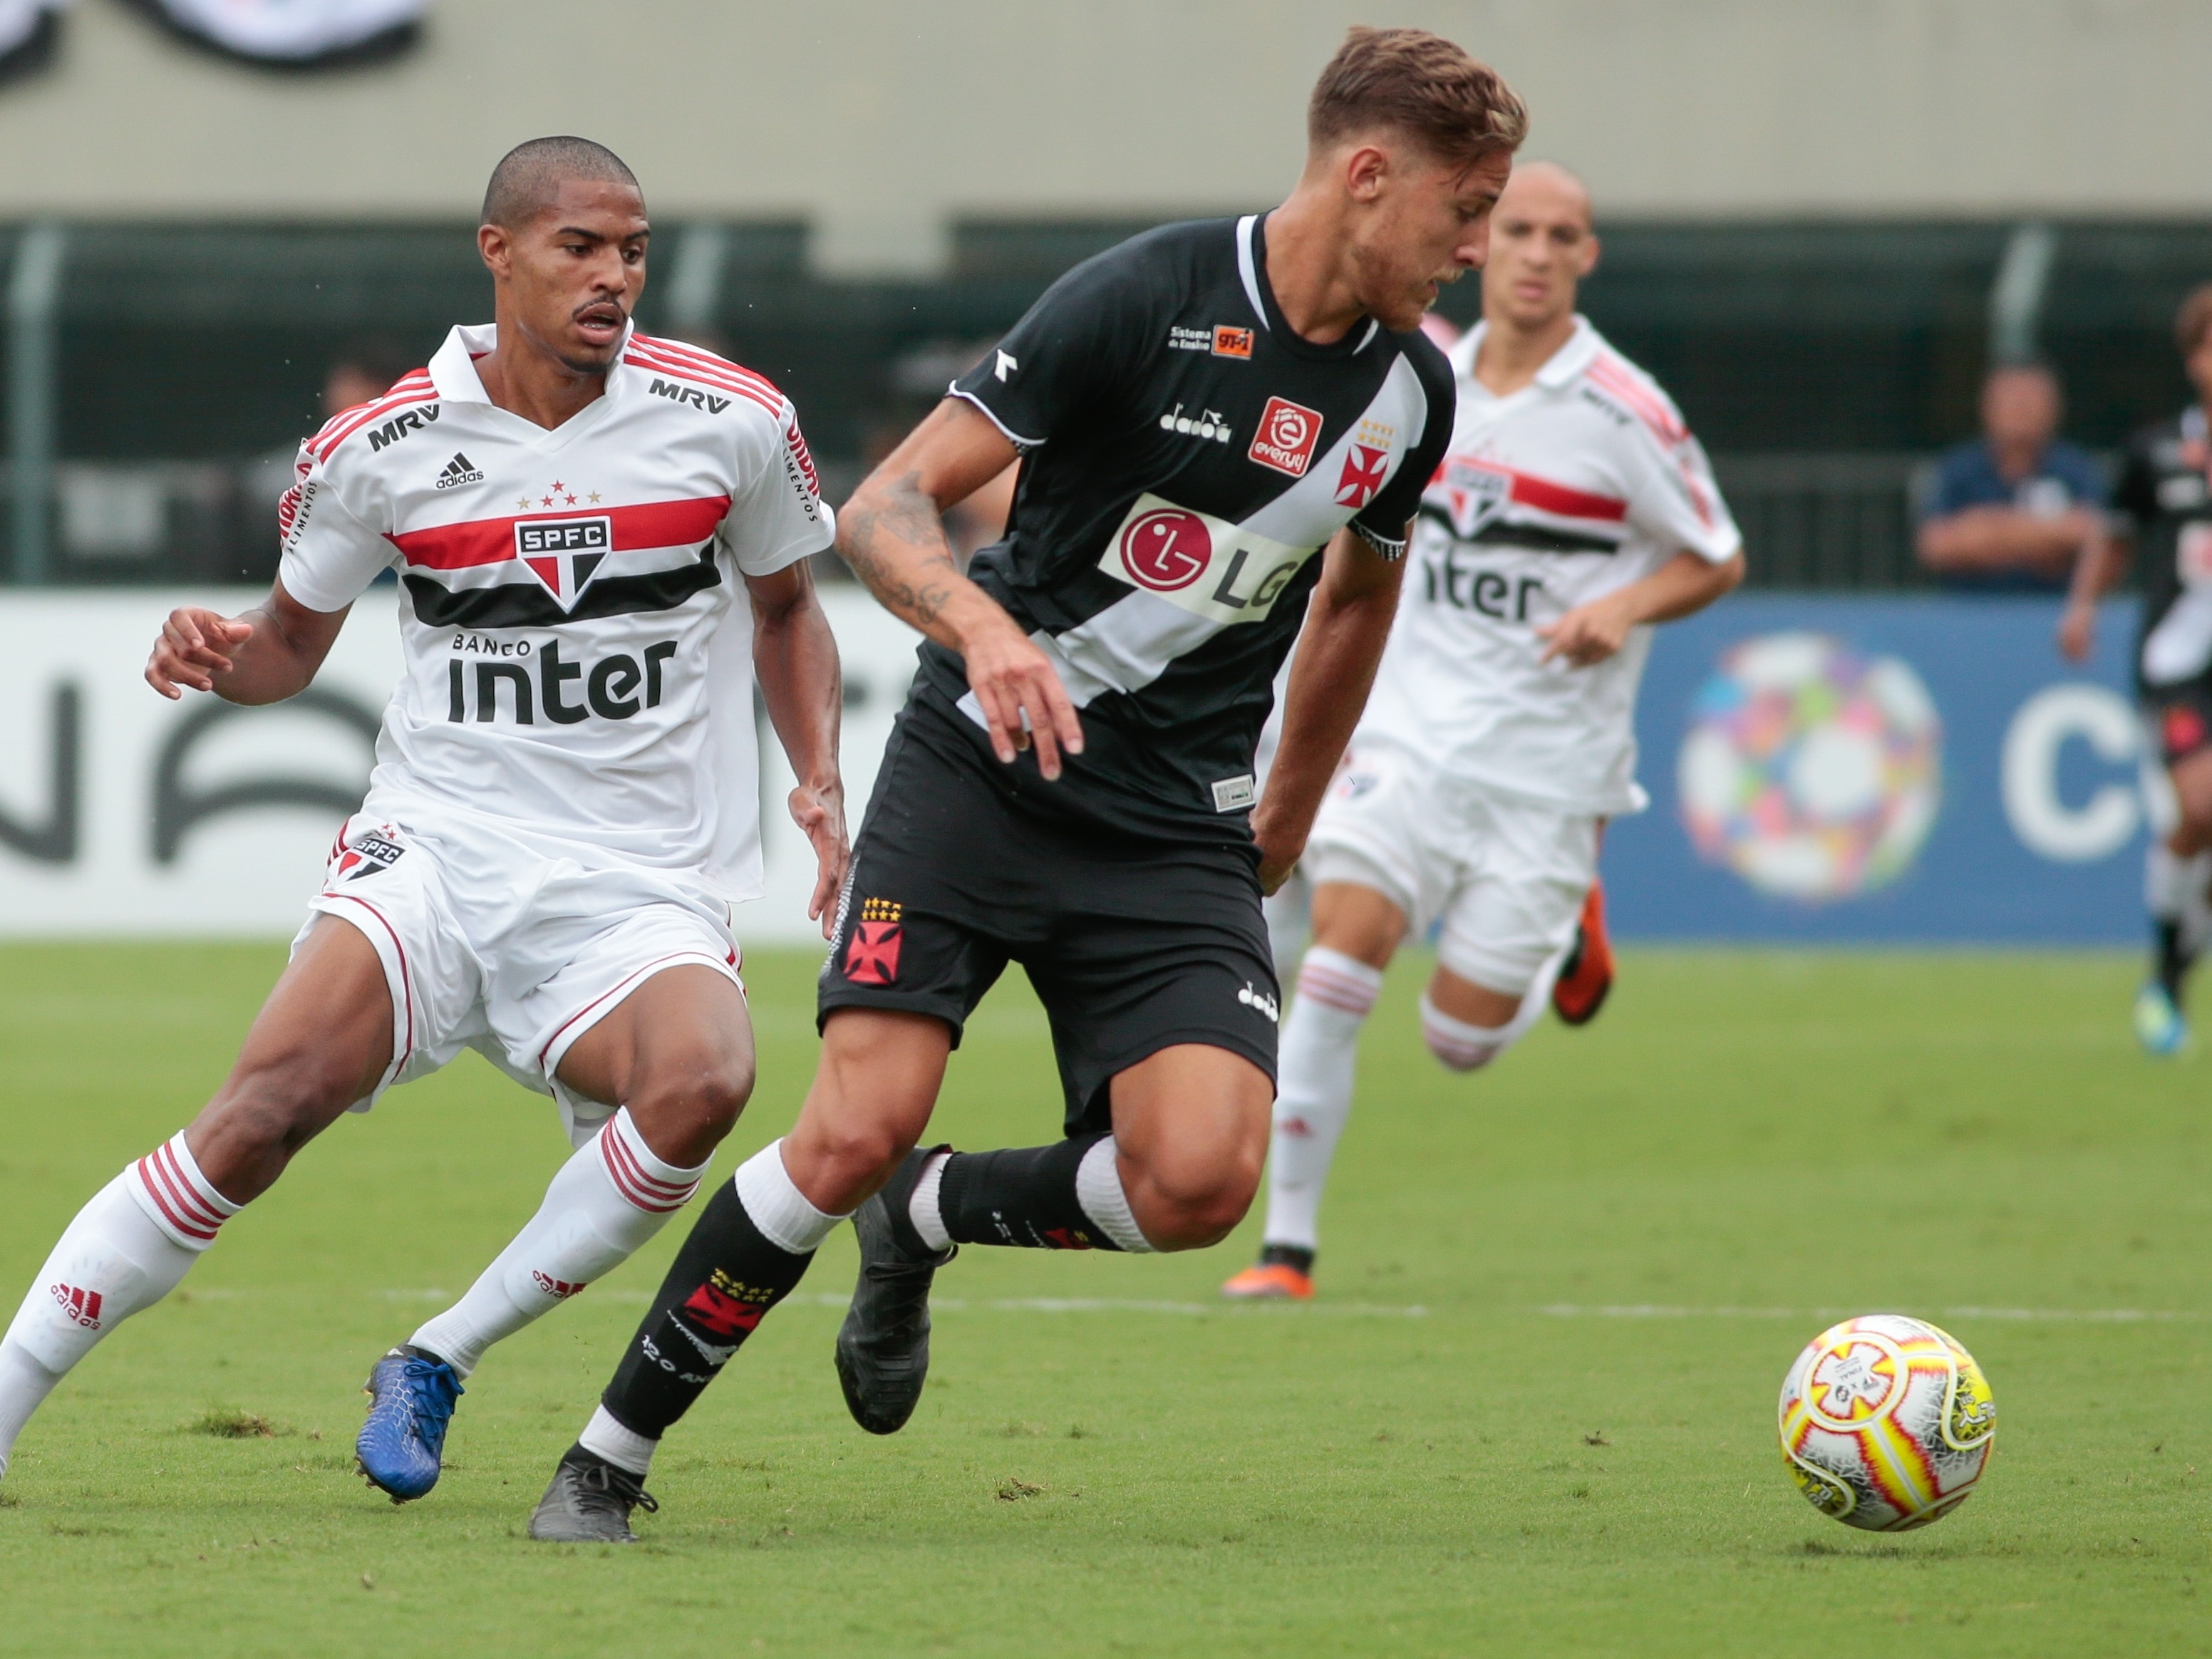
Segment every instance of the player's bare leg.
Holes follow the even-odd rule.
[[[251,1027],[237,1061],[219,1091],[185,1130],[119,1175],[78,1213],[45,1264],[0,1346],[0,1472],[24,1423],[64,1374],[123,1320],[167,1295],[215,1239],[222,1223],[274,1183],[295,1154],[356,1101],[373,1094],[394,1060],[392,1018],[384,970],[374,950],[353,927],[326,917],[308,932]]]
[[[727,975],[702,966],[678,964],[647,979],[572,1044],[556,1072],[561,1085],[584,1099],[620,1109],[591,1133],[552,1181],[539,1210],[454,1306],[434,1317],[377,1363],[368,1386],[374,1403],[356,1448],[363,1474],[399,1502],[423,1496],[438,1480],[447,1425],[465,1379],[490,1345],[515,1333],[613,1269],[653,1237],[695,1192],[715,1148],[734,1124],[754,1085],[754,1046],[743,994]]]

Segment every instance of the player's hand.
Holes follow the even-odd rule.
[[[1001,611],[997,620],[962,638],[961,646],[971,687],[984,715],[994,752],[1001,763],[1012,763],[1018,752],[1036,744],[1039,771],[1046,780],[1057,780],[1061,771],[1060,752],[1082,753],[1084,739],[1078,715],[1049,658]]]
[[[2076,604],[2069,602],[2062,616],[2057,635],[2058,647],[2063,657],[2070,662],[2079,663],[2087,659],[2094,646],[2095,610],[2094,604]]]
[[[212,692],[215,675],[229,673],[234,666],[230,653],[252,636],[253,627],[241,620],[227,619],[205,608],[186,606],[174,610],[165,622],[143,675],[149,684],[164,696],[175,701],[182,696],[181,687]]]
[[[842,885],[850,854],[843,808],[842,781],[835,777],[824,782],[801,783],[791,792],[788,802],[791,817],[810,840],[817,860],[817,879],[806,911],[810,920],[819,920],[825,940],[830,937],[835,921],[834,903]]]
[[[1547,642],[1539,659],[1543,663],[1562,659],[1577,667],[1593,665],[1611,657],[1623,647],[1637,620],[1629,609],[1611,595],[1570,610],[1553,622],[1538,624],[1534,631]]]

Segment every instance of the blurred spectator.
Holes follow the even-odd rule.
[[[327,369],[320,398],[324,418],[381,397],[395,382],[420,364],[416,354],[392,340],[368,337],[350,342],[335,356]]]
[[[1986,378],[1980,399],[1984,436],[1947,452],[1938,462],[1933,484],[1921,505],[1915,549],[1945,587],[1972,592],[2063,592],[2083,552],[2103,544],[2105,484],[2094,463],[2085,452],[2055,437],[2063,411],[2060,389],[2052,371],[2039,363],[1999,365]]]
[[[368,336],[348,343],[331,359],[319,397],[319,416],[315,426],[343,410],[380,398],[392,384],[422,362],[421,355],[388,338]],[[256,556],[243,567],[246,579],[259,579],[263,557],[272,572],[275,560],[274,516],[278,501],[295,481],[299,443],[313,434],[312,427],[292,440],[240,464],[238,484],[247,543]]]

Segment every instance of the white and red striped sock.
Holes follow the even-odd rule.
[[[708,1165],[686,1170],[666,1164],[653,1153],[624,1108],[556,1173],[538,1212],[455,1306],[425,1323],[410,1340],[411,1345],[439,1356],[465,1378],[490,1345],[518,1331],[617,1266],[653,1237],[692,1196]]]
[[[182,1133],[113,1179],[78,1212],[52,1252],[0,1343],[0,1472],[3,1472],[17,1436],[32,1413],[64,1376],[124,1319],[167,1296],[216,1237],[222,1224],[241,1207],[223,1197],[204,1178]]]
[[[1316,945],[1307,951],[1297,978],[1296,997],[1283,1024],[1269,1172],[1269,1202],[1264,1240],[1311,1249],[1317,1245],[1318,1212],[1333,1157],[1351,1110],[1358,1036],[1383,984],[1383,972],[1340,951]]]

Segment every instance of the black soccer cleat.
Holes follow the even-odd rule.
[[[531,1519],[528,1535],[538,1541],[625,1544],[639,1541],[629,1524],[629,1515],[638,1507],[656,1513],[659,1505],[644,1489],[641,1479],[575,1444],[565,1453]]]
[[[863,1205],[854,1217],[862,1263],[850,1307],[836,1343],[836,1365],[850,1413],[863,1430],[879,1435],[893,1434],[906,1424],[919,1401],[928,1370],[930,1322],[927,1298],[934,1273],[957,1254],[957,1245],[938,1253],[928,1249],[907,1215],[913,1192],[927,1159],[947,1148],[939,1146],[911,1152],[885,1188]]]

